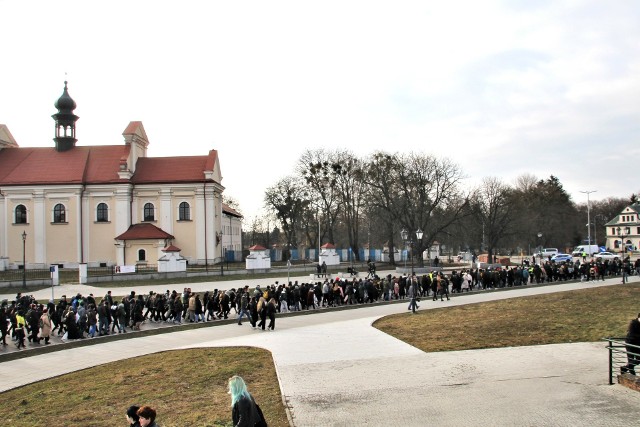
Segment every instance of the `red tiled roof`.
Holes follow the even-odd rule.
[[[155,183],[198,182],[203,182],[205,179],[204,173],[206,165],[209,156],[185,156],[183,157],[171,157],[153,158],[147,157],[138,159],[135,172],[131,180],[134,184]]]
[[[17,185],[89,184],[123,183],[129,181],[119,178],[118,173],[121,159],[129,157],[130,145],[116,145],[114,146],[78,146],[63,152],[58,152],[52,147],[3,148],[0,152],[0,186]],[[217,150],[211,150],[208,156],[163,157],[159,158],[139,158],[131,182],[135,184],[156,183],[201,182],[205,180],[204,170],[212,170],[217,157]]]
[[[162,251],[167,252],[180,252],[181,250],[181,249],[173,245],[170,245],[162,249]]]
[[[266,248],[265,248],[260,245],[255,245],[251,247],[249,247],[249,250],[255,251],[259,251],[266,250]]]
[[[125,182],[118,177],[119,162],[122,157],[127,157],[130,147],[122,144],[117,146],[101,146],[75,147],[69,151],[58,152],[52,147],[40,147],[6,148],[0,151],[0,185],[28,185],[51,184],[96,184]]]
[[[323,245],[322,244],[321,248],[328,249],[335,249],[336,247],[336,246],[330,243],[327,243]]]
[[[115,238],[117,240],[133,240],[156,239],[174,239],[174,236],[167,233],[161,229],[150,223],[138,223],[130,226],[128,230],[124,233],[120,235]]]

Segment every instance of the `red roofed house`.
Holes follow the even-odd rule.
[[[54,105],[59,111],[52,116],[56,122],[54,147],[20,147],[6,127],[0,124],[0,266],[22,265],[22,234],[26,233],[26,267],[60,264],[70,267],[83,263],[94,265],[132,265],[138,263],[156,264],[163,248],[173,246],[181,248],[181,255],[192,264],[211,263],[224,255],[219,237],[222,233],[222,191],[220,164],[216,149],[203,156],[147,158],[148,139],[141,122],[133,121],[123,130],[124,144],[105,146],[76,146],[76,104],[69,95],[66,81],[63,94]]]

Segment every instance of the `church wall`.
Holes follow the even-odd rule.
[[[157,265],[158,260],[162,254],[161,250],[164,246],[164,242],[156,240],[132,240],[127,242],[125,253],[125,265]],[[139,260],[139,250],[145,250],[145,260]]]
[[[86,218],[87,230],[85,240],[87,242],[86,255],[86,259],[90,266],[99,266],[101,262],[110,265],[115,264],[116,252],[114,237],[120,234],[116,230],[117,216],[118,214],[116,198],[114,188],[109,191],[105,191],[105,189],[99,188],[89,192],[87,199]],[[108,221],[97,221],[97,211],[99,203],[105,203],[108,208]],[[126,211],[121,214],[129,216]]]
[[[7,219],[7,213],[8,211],[6,199],[1,191],[0,194],[0,258],[8,257],[8,248],[6,240],[4,237],[7,233],[8,222]],[[4,262],[1,259],[0,262]]]
[[[195,263],[197,259],[196,250],[196,222],[201,219],[196,216],[195,207],[195,191],[192,189],[176,189],[173,196],[170,209],[172,210],[174,219],[173,224],[173,232],[170,233],[175,237],[173,244],[181,249],[180,255],[187,259],[191,263]],[[190,210],[190,220],[180,220],[179,214],[180,204],[184,202],[188,203]]]
[[[2,236],[7,250],[7,255],[12,263],[21,265],[23,257],[23,248],[22,233],[26,232],[27,236],[25,248],[26,260],[27,265],[34,263],[34,237],[33,217],[34,211],[32,197],[32,191],[28,189],[18,188],[14,189],[2,189],[6,196],[6,215],[5,219],[6,229],[6,234]],[[15,224],[15,208],[19,205],[24,205],[27,210],[27,224]]]
[[[44,196],[43,222],[45,242],[42,253],[43,258],[42,263],[48,265],[53,263],[58,264],[67,264],[79,262],[79,233],[80,225],[78,195],[72,192],[68,192],[63,189],[57,192],[55,188],[48,191],[45,189]],[[59,205],[64,206],[65,222],[54,223],[54,206]]]
[[[222,256],[224,247],[230,244],[237,246],[240,242],[238,234],[234,233],[232,243],[225,240],[230,237],[223,232],[221,242],[216,245],[216,234],[229,219],[224,222],[221,212],[220,193],[215,185],[204,187],[198,184],[186,184],[135,186],[127,184],[110,185],[13,187],[3,191],[4,196],[0,196],[0,255],[8,257],[10,264],[20,265],[22,261],[22,231],[27,232],[26,249],[27,265],[31,267],[45,267],[53,263],[74,266],[82,260],[91,266],[119,264],[118,253],[114,238],[127,230],[132,223],[143,222],[144,204],[148,202],[153,203],[155,219],[152,223],[175,237],[173,244],[181,248],[181,255],[188,259],[191,264],[204,264],[206,256],[210,262]],[[27,224],[14,224],[15,209],[20,203],[27,208]],[[108,222],[97,222],[97,209],[99,202],[108,205]],[[54,223],[54,208],[58,203],[65,207],[65,223]],[[161,255],[159,246],[152,246],[153,250],[147,250],[148,264],[154,264]],[[137,262],[136,251],[128,241],[125,253],[127,263]],[[179,220],[181,202],[189,203],[190,220]],[[242,223],[234,218],[232,229],[240,228]]]

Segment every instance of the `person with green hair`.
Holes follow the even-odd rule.
[[[231,397],[232,415],[233,425],[236,427],[243,427],[266,426],[261,411],[250,393],[248,392],[246,384],[242,377],[235,375],[229,379],[228,386],[229,388],[228,393]]]

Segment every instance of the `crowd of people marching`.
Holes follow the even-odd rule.
[[[56,334],[64,340],[80,339],[138,330],[146,322],[168,322],[174,324],[208,322],[229,318],[232,313],[240,326],[245,316],[253,328],[274,331],[277,313],[395,300],[410,298],[430,297],[434,300],[448,298],[448,294],[567,280],[604,280],[607,276],[640,274],[640,259],[633,264],[628,259],[624,261],[544,263],[503,268],[469,269],[449,273],[437,272],[421,275],[379,277],[371,274],[364,278],[353,277],[346,279],[324,277],[323,282],[307,283],[292,282],[281,284],[277,281],[273,284],[265,287],[233,289],[199,293],[185,287],[181,293],[167,290],[162,293],[150,292],[146,295],[131,293],[123,297],[114,298],[110,291],[100,298],[78,294],[69,299],[64,294],[56,304],[51,300],[43,305],[30,296],[18,293],[15,300],[1,302],[0,315],[1,346],[6,346],[9,335],[19,349],[25,347],[25,338],[35,344],[50,344],[52,335]]]

